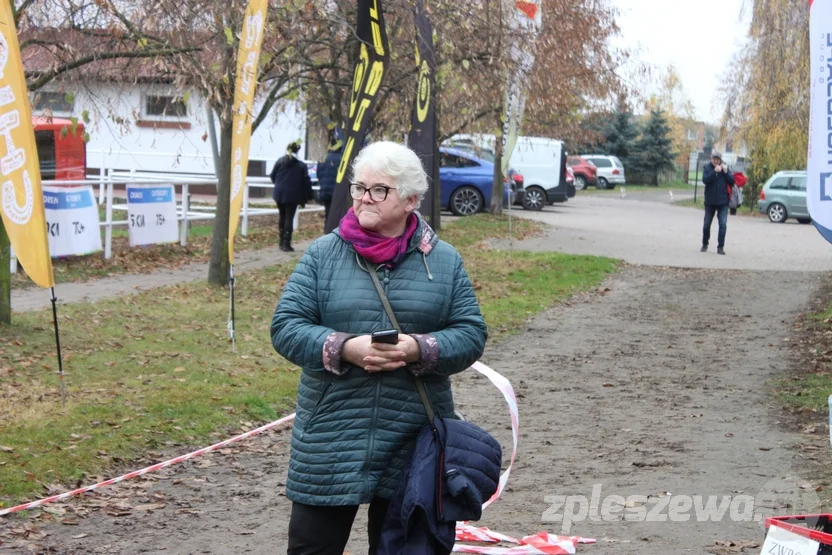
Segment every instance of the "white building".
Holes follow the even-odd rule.
[[[59,82],[32,96],[33,114],[38,115],[52,114],[56,117],[74,117],[81,121],[87,116],[86,129],[90,137],[87,147],[87,166],[92,174],[100,168],[117,170],[191,174],[215,174],[206,103],[198,94],[176,89],[171,85],[140,82],[136,83],[94,82]],[[275,107],[254,133],[251,141],[249,175],[256,176],[268,175],[274,162],[284,154],[287,144],[301,138],[303,146],[300,156],[305,156],[306,134],[306,115],[298,102],[290,101]],[[215,119],[215,128],[219,133],[219,123]],[[257,103],[256,114],[263,103]]]

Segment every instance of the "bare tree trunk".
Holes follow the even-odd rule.
[[[224,286],[229,280],[229,235],[228,231],[230,211],[230,175],[232,140],[233,132],[232,121],[229,117],[220,120],[220,158],[217,170],[217,193],[215,227],[212,238],[211,255],[208,279],[209,283],[219,286]]]
[[[10,282],[11,280],[10,265],[11,259],[10,246],[10,242],[1,219],[0,221],[0,324],[11,324],[11,319],[10,292],[11,286]]]
[[[504,188],[504,177],[502,173],[503,139],[502,131],[495,137],[495,149],[494,176],[492,186],[492,195],[490,209],[491,214],[496,215],[502,215],[502,207]]]

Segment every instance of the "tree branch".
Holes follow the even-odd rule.
[[[117,9],[112,1],[108,0],[105,3],[106,9],[122,23],[125,27],[133,36],[137,40],[142,38],[146,38],[162,44],[166,43],[157,37],[154,37],[141,32],[133,26],[132,22]]]
[[[497,115],[501,112],[501,108],[494,108],[492,107],[481,111],[465,121],[452,131],[444,135],[440,134],[439,141],[440,143],[445,140],[465,130],[468,126],[477,121],[490,115]]]
[[[278,101],[288,96],[300,88],[298,84],[294,85],[286,89],[283,88],[288,79],[287,79],[274,86],[270,91],[263,104],[259,113],[252,123],[252,134],[265,119],[272,108]]]
[[[16,8],[14,6],[13,0],[10,0],[14,14],[14,18],[15,26],[18,27],[20,19],[21,19],[24,13],[28,8],[35,0],[24,0],[20,7]]]
[[[37,91],[58,76],[72,70],[94,62],[113,59],[148,58],[167,56],[182,53],[190,52],[199,49],[189,48],[181,49],[170,49],[124,52],[114,52],[93,54],[65,63],[58,67],[42,74],[28,86],[30,91]]]

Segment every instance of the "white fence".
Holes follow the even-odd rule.
[[[127,204],[114,204],[114,189],[116,185],[139,184],[173,184],[177,197],[177,219],[179,223],[179,241],[181,246],[187,246],[190,227],[190,222],[211,220],[215,219],[216,206],[192,206],[190,198],[190,187],[201,185],[218,185],[215,178],[202,175],[163,174],[136,172],[115,172],[108,170],[96,179],[90,179],[83,181],[43,181],[43,186],[78,186],[91,185],[98,188],[98,203],[105,206],[104,221],[99,224],[104,230],[104,256],[106,260],[112,257],[112,232],[114,227],[128,226],[130,222],[126,219],[115,219],[113,214],[127,212]],[[242,236],[247,236],[250,217],[273,215],[280,213],[278,209],[249,205],[249,188],[273,189],[274,186],[268,177],[249,177],[243,192],[243,202],[240,216]],[[295,215],[294,228],[298,228],[299,212],[323,212],[323,206],[298,210]],[[11,263],[11,273],[17,273],[17,260],[12,250]],[[312,187],[317,190],[317,186]]]

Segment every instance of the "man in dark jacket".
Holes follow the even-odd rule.
[[[333,135],[329,147],[329,151],[324,160],[318,163],[317,169],[317,173],[319,188],[319,199],[325,208],[325,223],[328,217],[336,183],[338,169],[341,163],[343,155],[343,142],[337,135]]]
[[[291,241],[293,230],[293,222],[298,206],[304,206],[312,197],[312,187],[307,166],[303,161],[299,161],[296,156],[300,149],[299,141],[288,144],[287,153],[277,161],[269,177],[274,184],[273,197],[279,210],[280,249],[285,252],[293,252]]]
[[[718,254],[725,255],[724,248],[731,192],[731,188],[735,182],[734,178],[727,165],[722,162],[722,155],[715,150],[712,155],[712,161],[704,166],[703,175],[703,181],[705,185],[705,213],[701,252],[707,252],[709,243],[711,226],[714,216],[717,215],[719,228],[718,235]]]

